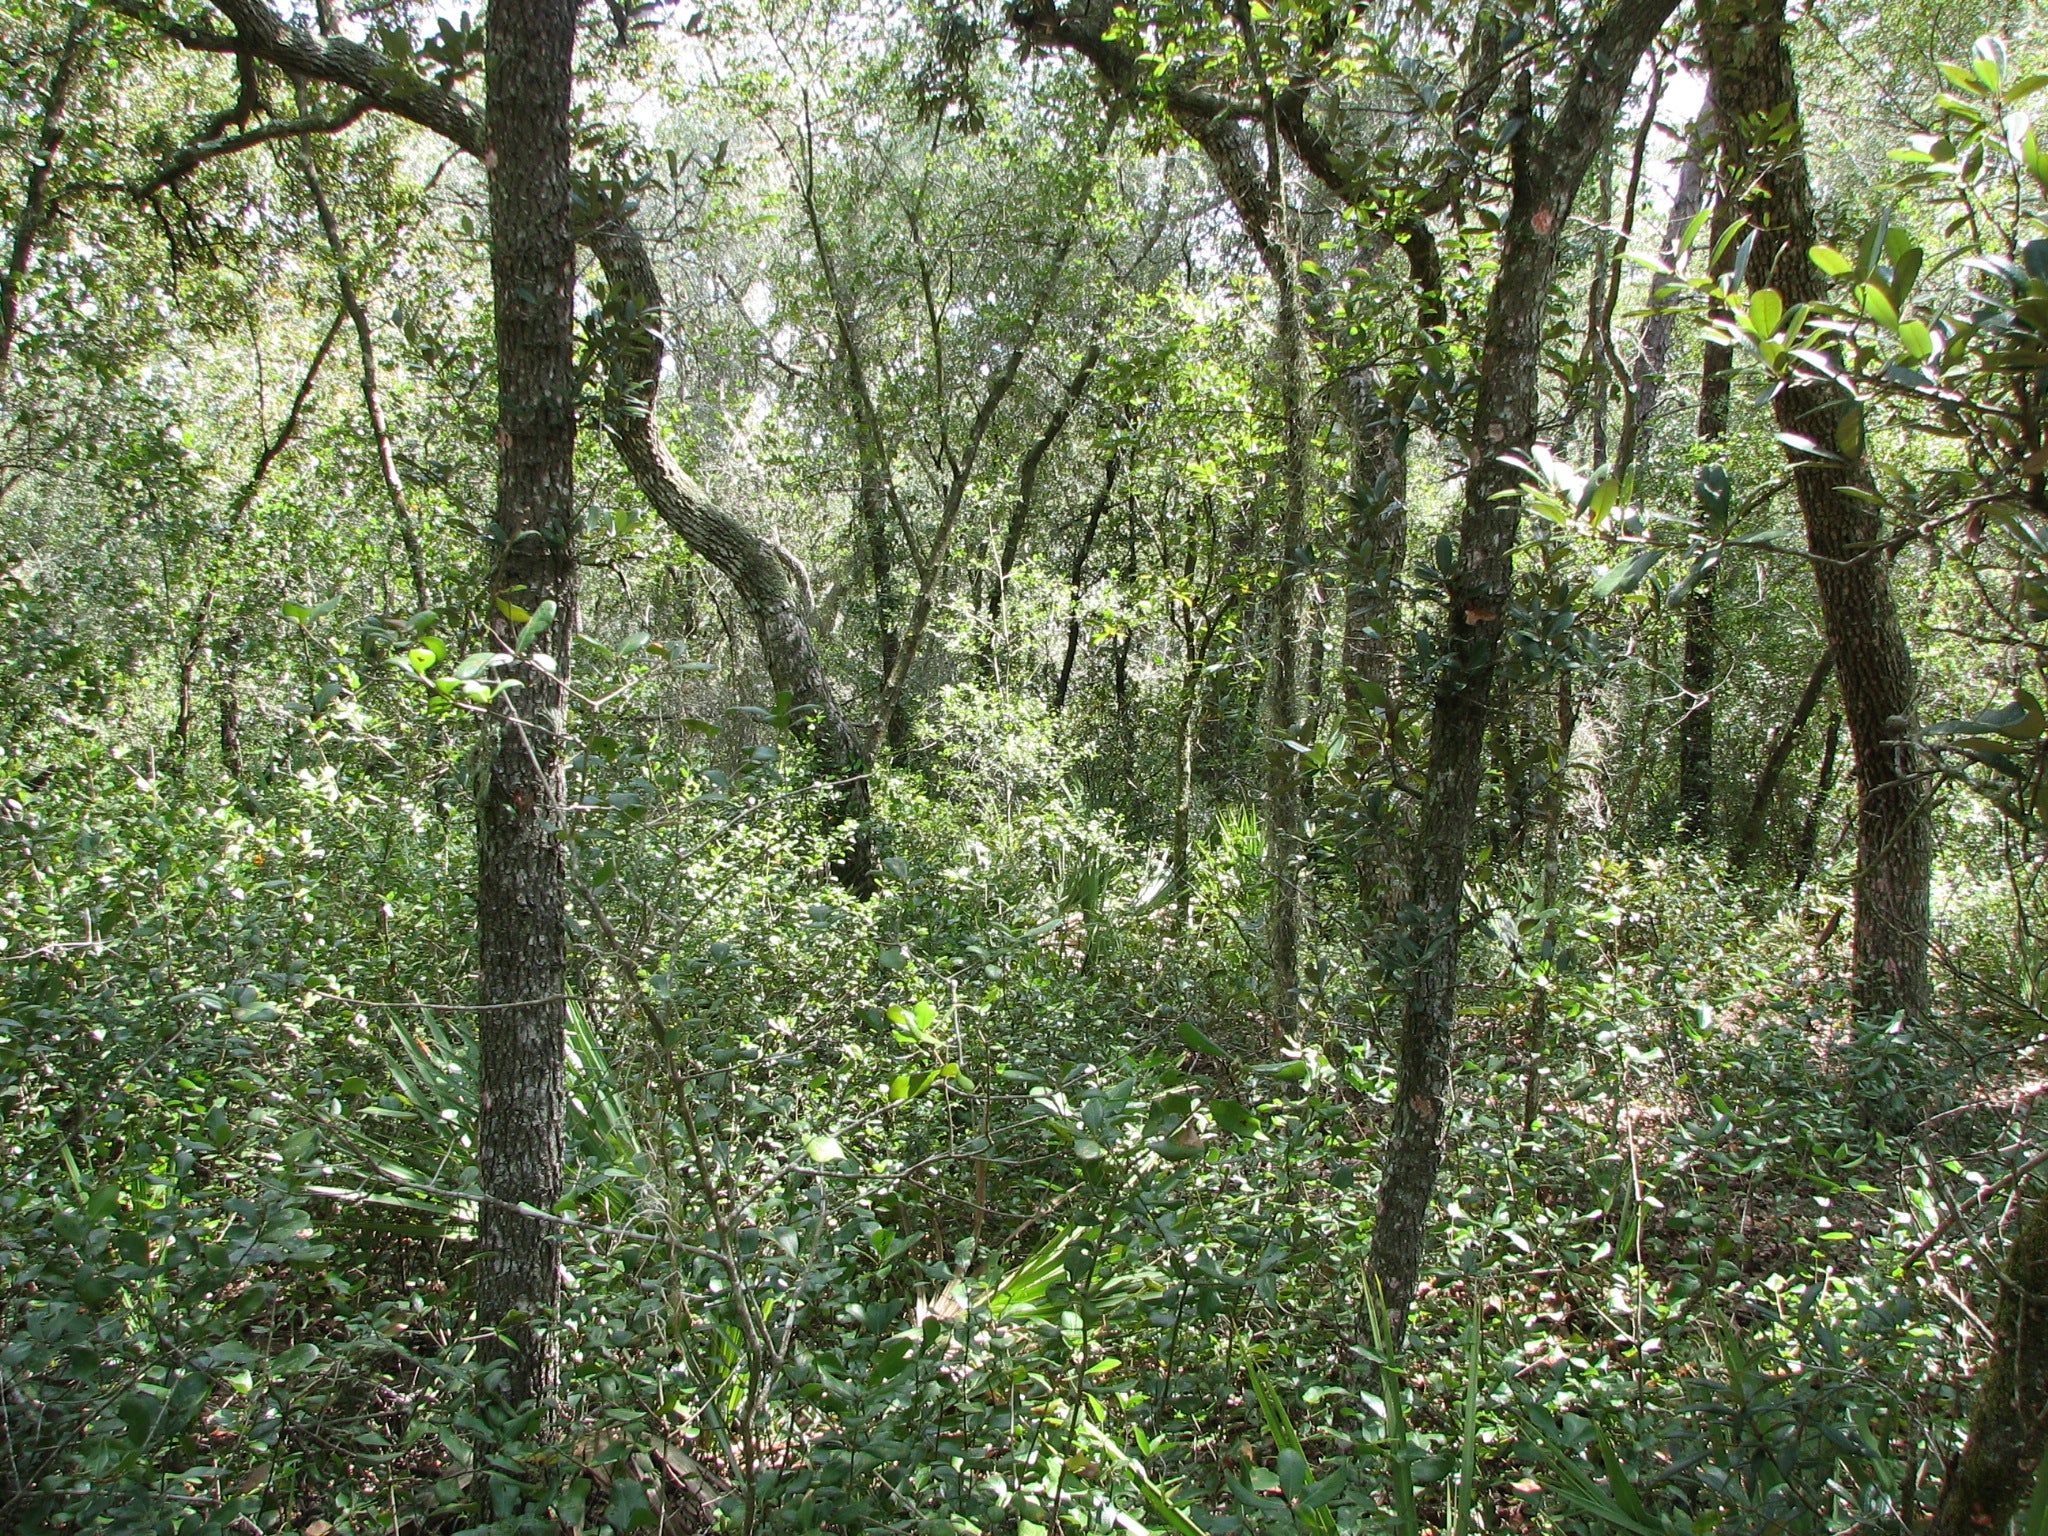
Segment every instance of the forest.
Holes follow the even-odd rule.
[[[0,1531],[191,1536],[861,1532],[923,1536],[2048,1535],[2048,730],[2048,127],[2048,11],[2017,0],[631,0],[0,0]]]

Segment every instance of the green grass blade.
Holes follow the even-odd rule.
[[[1461,1444],[1456,1494],[1451,1519],[1450,1536],[1467,1536],[1476,1486],[1478,1441],[1477,1426],[1481,1373],[1481,1303],[1475,1295],[1468,1319],[1466,1377],[1461,1430]]]

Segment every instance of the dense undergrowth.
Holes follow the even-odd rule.
[[[89,743],[59,772],[16,760],[6,791],[1,1077],[10,1183],[0,1194],[6,1519],[17,1530],[770,1529],[852,1531],[1846,1531],[1908,1528],[1958,1442],[1988,1258],[1953,1220],[2013,1199],[2033,1098],[2012,1089],[2038,1021],[2012,989],[1969,980],[1967,922],[1951,924],[1949,1007],[1920,1032],[1849,1024],[1837,890],[1743,890],[1706,858],[1591,855],[1571,873],[1554,961],[1537,959],[1527,892],[1484,889],[1432,1272],[1398,1354],[1361,1282],[1392,1069],[1388,973],[1370,938],[1315,955],[1316,1007],[1304,1038],[1275,1038],[1260,1011],[1244,892],[1261,867],[1255,828],[1219,813],[1186,886],[1009,737],[886,781],[894,843],[881,896],[863,905],[826,882],[805,792],[771,752],[713,743],[662,784],[632,749],[584,762],[572,1077],[562,1440],[481,1411],[462,1265],[476,1206],[462,881],[469,826],[434,773],[381,771],[364,724],[225,799],[134,755]]]

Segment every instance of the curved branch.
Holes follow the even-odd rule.
[[[654,265],[639,231],[623,213],[612,213],[583,233],[583,242],[603,267],[609,290],[606,307],[613,324],[605,350],[609,377],[603,424],[643,496],[675,533],[732,583],[752,617],[765,664],[777,693],[789,696],[792,723],[840,786],[839,817],[859,824],[853,846],[835,870],[846,885],[864,894],[874,887],[874,857],[866,827],[871,805],[865,762],[853,732],[844,720],[816,650],[804,595],[791,578],[792,557],[720,507],[675,461],[656,425],[655,410],[664,350],[660,332],[665,302]]]

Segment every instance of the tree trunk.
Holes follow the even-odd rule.
[[[1698,578],[1683,607],[1683,656],[1681,674],[1687,708],[1679,730],[1679,793],[1681,828],[1689,839],[1704,842],[1712,835],[1715,790],[1713,766],[1714,724],[1712,689],[1719,656],[1714,587],[1717,571],[1710,568]],[[1697,420],[1697,439],[1715,452],[1716,462],[1729,427],[1733,353],[1728,344],[1709,338],[1703,344],[1702,373]],[[1733,217],[1734,201],[1724,188],[1712,221],[1712,249],[1720,251],[1720,239]],[[1730,258],[1721,255],[1713,261],[1715,272],[1726,271]],[[1708,530],[1716,537],[1726,535],[1726,527]]]
[[[1551,981],[1562,929],[1558,905],[1562,876],[1563,827],[1568,791],[1572,748],[1576,733],[1577,710],[1570,671],[1559,674],[1556,685],[1555,736],[1546,791],[1544,841],[1540,897],[1546,916],[1539,957],[1553,971],[1547,972],[1533,999],[1525,1068],[1522,1131],[1528,1134],[1540,1109],[1539,1092],[1540,1072],[1549,1037]]]
[[[1842,717],[1838,713],[1830,718],[1822,759],[1809,805],[1792,861],[1793,891],[1797,894],[1811,875],[1815,859],[1819,824],[1834,779],[1839,752]]]
[[[1079,366],[1031,447],[1025,453],[1019,466],[1017,496],[1007,522],[988,602],[989,635],[987,656],[992,659],[1008,582],[1020,554],[1035,504],[1038,480],[1044,462],[1085,394],[1092,374],[1099,363],[1103,350],[1100,342],[1091,342],[1083,353]]]
[[[1078,652],[1081,629],[1080,610],[1086,569],[1103,516],[1113,492],[1121,467],[1121,457],[1113,455],[1105,467],[1103,484],[1091,504],[1081,540],[1077,548],[1070,574],[1069,612],[1062,663],[1058,673],[1051,707],[1054,713],[1061,713],[1066,705]]]
[[[1652,423],[1663,386],[1677,315],[1677,309],[1659,304],[1644,321],[1640,334],[1639,349],[1615,456],[1615,475],[1623,478],[1631,469],[1642,434]],[[1681,166],[1661,248],[1664,258],[1675,265],[1685,231],[1703,205],[1705,185],[1699,139],[1705,133],[1705,117],[1693,127],[1692,146]]]
[[[1526,98],[1517,106],[1526,124],[1511,142],[1512,193],[1486,318],[1455,572],[1451,572],[1441,669],[1433,701],[1424,801],[1409,886],[1410,919],[1402,942],[1410,974],[1403,1005],[1397,1090],[1370,1256],[1370,1282],[1377,1286],[1397,1337],[1404,1330],[1426,1243],[1428,1214],[1442,1156],[1458,991],[1462,896],[1485,759],[1485,737],[1497,651],[1513,592],[1512,553],[1518,533],[1522,471],[1507,460],[1533,443],[1539,399],[1539,367],[1549,291],[1566,222],[1593,155],[1605,142],[1634,69],[1675,5],[1675,0],[1619,0],[1587,39],[1569,91],[1551,122],[1538,129]]]
[[[619,322],[606,347],[607,391],[604,425],[644,498],[689,547],[729,579],[752,619],[771,686],[791,699],[792,726],[836,785],[829,816],[851,830],[851,843],[832,866],[841,883],[862,896],[873,894],[877,864],[871,826],[872,805],[865,759],[829,685],[790,567],[774,545],[718,506],[677,464],[658,431],[656,406],[663,365],[665,300],[651,259],[637,230],[627,218],[613,214],[584,235],[603,268]]]
[[[1924,1015],[1932,1001],[1927,960],[1932,847],[1928,786],[1912,746],[1917,710],[1915,665],[1895,612],[1880,511],[1870,498],[1873,483],[1862,453],[1862,419],[1854,402],[1829,381],[1803,380],[1783,384],[1772,401],[1779,430],[1815,444],[1810,450],[1787,446],[1854,753],[1858,783],[1853,992],[1857,1013],[1869,1019]],[[1826,283],[1806,255],[1817,237],[1783,0],[1724,0],[1709,12],[1703,31],[1714,99],[1724,123],[1730,188],[1745,188],[1756,237],[1748,271],[1755,286],[1774,286],[1788,310],[1825,299]],[[1791,139],[1748,145],[1744,129],[1763,120],[1787,125]]]
[[[476,1277],[477,1313],[505,1367],[504,1394],[511,1403],[549,1405],[558,1369],[551,1327],[561,1288],[552,1225],[526,1210],[551,1211],[562,1195],[567,964],[567,682],[577,621],[573,480],[576,419],[573,318],[575,250],[571,221],[571,96],[576,17],[575,0],[494,0],[488,19],[486,147],[499,411],[497,521],[503,542],[491,583],[493,645],[512,653],[525,623],[507,609],[538,615],[552,604],[552,620],[521,660],[504,669],[517,684],[492,705],[494,747],[478,797],[479,1169],[482,1192]]]
[[[50,211],[49,181],[64,134],[64,121],[89,29],[95,18],[94,8],[81,5],[74,11],[50,77],[20,211],[15,224],[5,269],[0,272],[0,393],[4,391],[16,339],[21,289]]]
[[[231,780],[239,781],[244,775],[239,696],[239,675],[244,637],[243,632],[238,625],[228,631],[217,648],[223,667],[218,687],[218,717],[220,750],[223,770]]]
[[[1277,310],[1275,362],[1281,409],[1280,514],[1276,534],[1278,560],[1270,613],[1265,699],[1267,733],[1265,785],[1268,855],[1271,886],[1267,931],[1270,978],[1269,1011],[1276,1034],[1293,1035],[1300,1026],[1299,950],[1303,918],[1304,814],[1300,737],[1303,731],[1299,648],[1303,589],[1310,566],[1307,548],[1308,431],[1303,328],[1296,256],[1290,230],[1279,238],[1279,260],[1273,265]],[[1277,135],[1270,151],[1277,158]]]
[[[1983,1370],[1963,1452],[1949,1472],[1926,1536],[1985,1536],[2006,1531],[2034,1481],[2048,1431],[2048,1192],[2036,1197],[2006,1258],[1991,1354]]]
[[[1718,659],[1716,612],[1711,573],[1701,578],[1685,601],[1682,684],[1688,709],[1680,724],[1679,763],[1679,794],[1681,827],[1687,839],[1704,844],[1712,838],[1715,824],[1714,727],[1713,690]]]
[[[300,136],[303,171],[334,265],[339,299],[357,334],[361,367],[361,386],[380,473],[404,550],[418,608],[424,610],[432,606],[421,539],[396,462],[384,412],[373,330],[360,299],[339,225],[327,200],[317,169],[311,134]],[[304,86],[299,91],[301,116],[306,114]]]
[[[605,186],[589,188],[592,224],[581,235],[603,265],[619,324],[606,358],[611,397],[605,425],[642,494],[693,550],[730,578],[753,617],[765,664],[777,690],[791,695],[796,725],[827,771],[840,776],[838,809],[858,827],[851,851],[834,865],[842,881],[863,895],[872,891],[874,862],[865,824],[869,799],[865,767],[830,690],[790,574],[796,564],[776,546],[712,503],[670,457],[653,422],[664,346],[657,329],[664,306],[661,289],[628,203],[607,203]],[[316,35],[283,18],[263,0],[214,0],[215,8],[233,24],[237,49],[293,75],[344,85],[371,106],[426,128],[482,161],[487,158],[487,133],[473,105],[458,92],[393,66],[388,53],[345,38]],[[160,26],[162,34],[191,51],[211,51],[211,44],[178,28]],[[346,318],[342,314],[322,345],[323,355]]]
[[[1374,370],[1363,367],[1351,370],[1339,382],[1350,446],[1347,534],[1347,590],[1343,645],[1343,691],[1348,713],[1356,720],[1365,708],[1386,708],[1392,701],[1399,586],[1405,562],[1407,538],[1407,431],[1399,403],[1384,397]]]
[[[1771,740],[1750,803],[1730,851],[1730,867],[1738,875],[1746,868],[1761,844],[1770,807],[1778,782],[1798,740],[1834,669],[1833,651],[1824,651],[1794,707],[1792,715]]]

